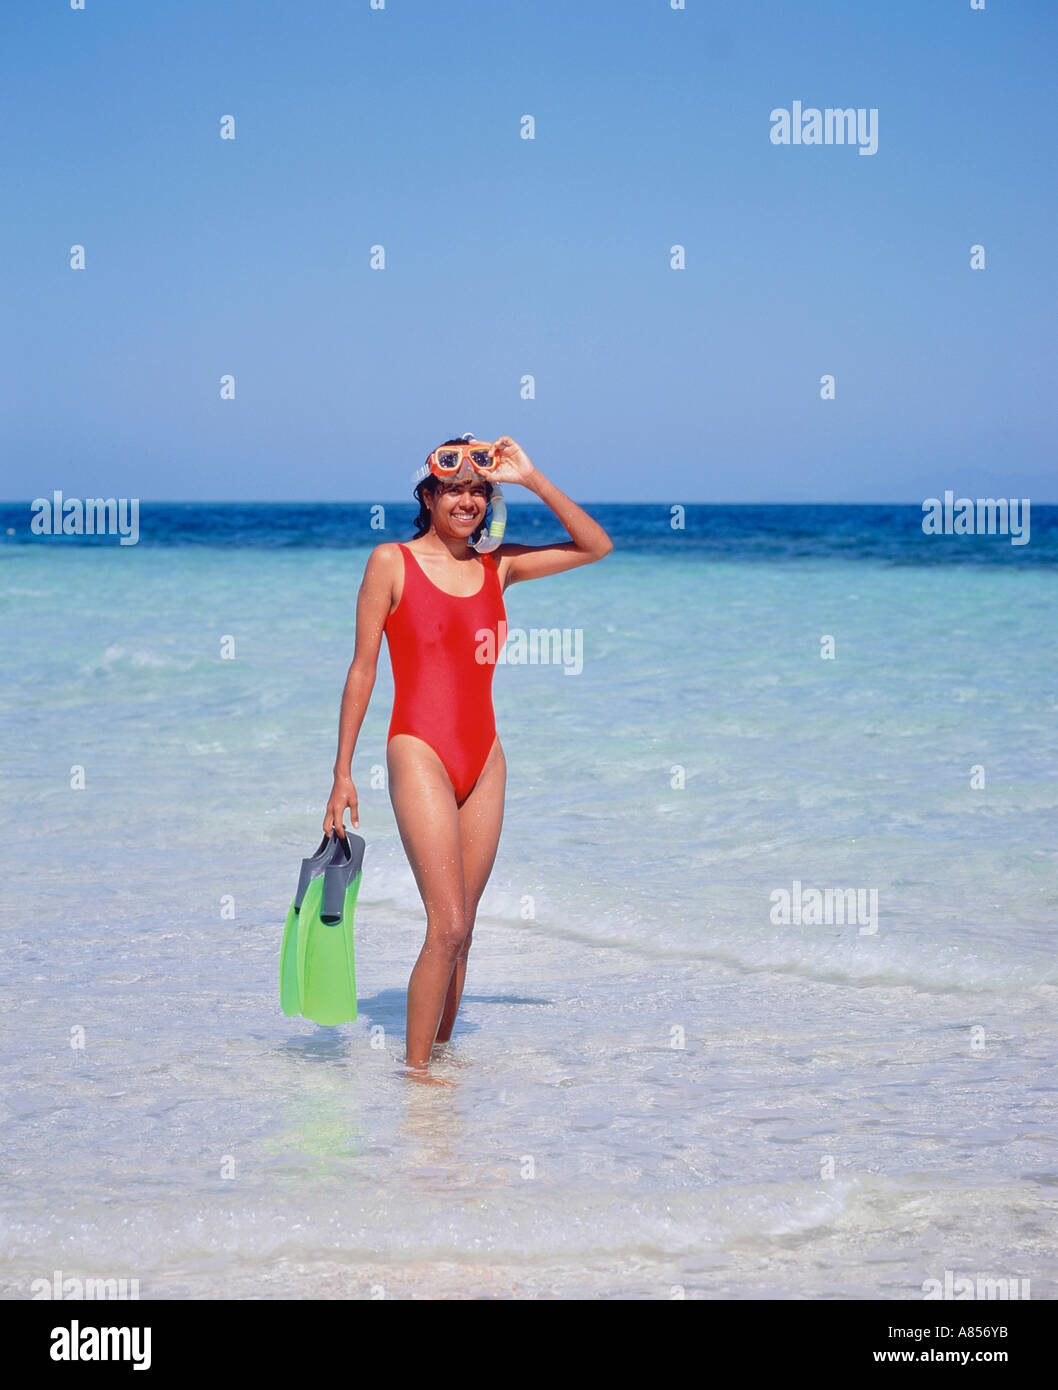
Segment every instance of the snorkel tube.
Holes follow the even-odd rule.
[[[489,500],[492,508],[492,517],[487,534],[483,534],[478,540],[468,543],[480,554],[488,553],[498,548],[503,540],[507,517],[507,511],[501,487],[498,482],[489,482],[493,494]]]

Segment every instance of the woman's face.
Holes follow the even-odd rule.
[[[440,481],[433,495],[431,510],[435,526],[447,534],[464,539],[468,538],[484,519],[487,507],[487,487],[484,480],[474,477],[461,482],[445,480]]]

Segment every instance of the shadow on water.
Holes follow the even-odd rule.
[[[539,998],[509,995],[489,996],[463,993],[461,1005],[471,1002],[493,1004],[517,1004],[550,1005],[555,1001],[548,998]]]
[[[403,1034],[406,1024],[407,989],[393,989],[383,990],[373,996],[358,999],[358,1019],[364,1019],[368,1028],[381,1024],[389,1032],[399,1032]],[[508,995],[481,995],[464,992],[453,1032],[453,1040],[460,1035],[479,1031],[482,1025],[464,1017],[467,1005],[487,1004],[551,1005],[554,1001],[550,999]]]
[[[358,1045],[354,1039],[340,1031],[340,1027],[327,1027],[315,1024],[315,1031],[309,1034],[299,1034],[288,1038],[276,1046],[276,1053],[303,1058],[315,1058],[321,1061],[347,1062],[353,1047]],[[297,1019],[288,1020],[291,1022],[308,1023],[312,1021]]]
[[[363,1042],[344,1029],[367,1028],[381,1025],[387,1033],[403,1036],[406,1023],[407,989],[392,988],[358,999],[358,1018],[355,1024],[331,1026],[316,1025],[312,1033],[296,1035],[279,1044],[278,1051],[302,1057],[313,1057],[323,1060],[346,1061],[353,1047],[360,1048]],[[506,994],[500,995],[484,995],[464,993],[453,1033],[453,1038],[479,1031],[483,1025],[465,1018],[464,1011],[467,1005],[525,1005],[550,1006],[553,999]],[[291,1021],[306,1023],[311,1021],[296,1019]]]

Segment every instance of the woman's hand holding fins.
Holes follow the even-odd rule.
[[[323,823],[324,834],[330,835],[333,828],[343,840],[346,836],[344,824],[344,814],[347,807],[349,809],[352,827],[358,830],[358,797],[351,775],[336,773],[333,784]]]

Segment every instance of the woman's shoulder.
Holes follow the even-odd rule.
[[[388,541],[374,546],[370,552],[365,570],[365,575],[370,572],[380,575],[395,576],[401,572],[403,568],[402,548],[400,542]]]
[[[393,561],[399,558],[403,547],[401,542],[387,541],[380,543],[372,548],[370,559],[375,559],[376,557],[384,563]]]

